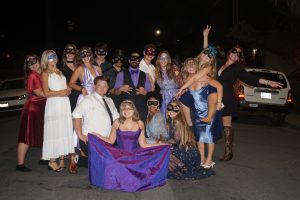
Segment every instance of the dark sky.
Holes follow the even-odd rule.
[[[24,54],[33,51],[39,55],[47,48],[51,48],[61,53],[64,45],[71,42],[78,46],[87,45],[93,47],[97,42],[104,41],[108,43],[111,50],[118,48],[123,48],[127,54],[133,50],[141,51],[145,44],[151,42],[160,44],[159,48],[169,50],[173,55],[177,54],[183,57],[189,56],[193,56],[201,49],[202,41],[202,30],[207,23],[213,26],[210,38],[211,41],[225,47],[232,44],[232,39],[224,37],[232,28],[233,20],[233,2],[238,2],[239,21],[245,19],[259,29],[266,29],[268,16],[272,15],[272,5],[270,0],[253,0],[249,1],[239,0],[212,0],[208,1],[194,0],[176,1],[172,0],[160,1],[156,0],[146,1],[114,1],[110,0],[106,1],[92,1],[88,0],[70,1],[18,1],[12,0],[7,2],[7,6],[1,6],[5,11],[0,13],[0,20],[1,24],[0,35],[0,45],[1,61],[0,66],[5,64],[4,59],[7,52],[11,55],[12,66],[22,62]],[[160,29],[162,33],[158,38],[154,33],[156,29]],[[73,30],[69,30],[68,21],[71,21]]]

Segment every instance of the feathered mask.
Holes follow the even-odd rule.
[[[216,57],[216,56],[218,52],[217,48],[215,46],[211,45],[210,45],[202,51],[202,53],[208,55],[209,58],[213,58]]]

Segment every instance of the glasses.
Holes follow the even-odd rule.
[[[242,52],[237,50],[238,49],[232,49],[231,53],[232,53],[236,54],[240,59],[242,56]]]
[[[103,49],[97,49],[96,51],[95,49],[95,54],[101,56],[106,56],[107,54],[107,52]]]
[[[26,62],[27,62],[28,67],[29,67],[37,63],[38,61],[39,60],[35,57],[31,57],[33,58],[28,58]]]
[[[131,56],[130,59],[131,62],[140,62],[141,58],[140,56]]]
[[[84,51],[80,53],[80,57],[83,58],[89,57],[92,56],[92,53],[88,51]]]
[[[160,103],[156,100],[150,100],[148,101],[147,102],[147,106],[158,106],[159,104]]]
[[[170,111],[172,111],[176,113],[180,112],[179,106],[178,105],[174,105],[170,104],[167,106],[167,110]]]
[[[156,54],[156,53],[155,49],[149,48],[150,49],[146,49],[145,54],[148,56],[155,56]]]
[[[72,55],[76,54],[76,50],[72,48],[65,48],[64,51],[65,54],[74,54]]]
[[[56,60],[57,60],[57,55],[55,54],[52,54],[48,55],[47,59],[48,57],[48,61],[51,61],[49,62]]]

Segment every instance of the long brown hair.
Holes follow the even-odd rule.
[[[171,57],[169,52],[164,50],[165,51],[161,51],[158,55],[155,63],[156,71],[155,70],[156,80],[160,79],[163,80],[163,77],[161,69],[160,60],[161,57],[163,53],[168,55],[168,61],[166,67],[167,75],[169,79],[174,79],[176,76],[174,70],[172,68],[172,64]]]
[[[134,101],[129,100],[125,100],[121,102],[120,107],[120,114],[119,121],[122,125],[124,123],[126,119],[122,112],[126,107],[127,106],[129,106],[132,110],[133,108],[134,112],[132,118],[133,121],[139,121],[140,119],[139,114],[136,107],[133,102]]]
[[[191,129],[188,125],[186,119],[183,114],[183,110],[180,101],[175,99],[175,100],[172,101],[167,105],[172,104],[177,104],[175,105],[179,106],[179,113],[174,117],[173,122],[175,130],[175,132],[181,133],[180,134],[180,138],[179,147],[188,149],[189,148],[194,148],[196,147],[196,143],[194,134],[193,134]],[[168,115],[167,117],[167,127],[170,127],[171,123],[171,119]]]

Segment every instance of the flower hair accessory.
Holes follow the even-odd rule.
[[[215,57],[216,57],[216,56],[218,52],[216,47],[210,44],[208,47],[203,50],[203,53],[208,55],[210,58]]]

